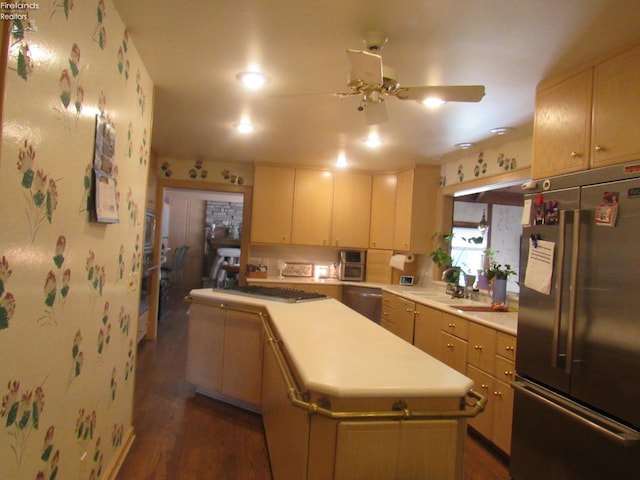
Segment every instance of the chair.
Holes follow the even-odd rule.
[[[213,280],[215,288],[216,287],[222,286],[231,270],[227,267],[235,267],[235,269],[239,269],[239,260],[241,252],[240,248],[218,248],[214,260],[209,277]]]
[[[176,248],[170,264],[163,264],[161,267],[161,274],[162,279],[168,282],[169,286],[174,287],[180,287],[182,279],[182,270],[184,266],[186,258],[186,255],[190,247],[186,245],[183,245]]]

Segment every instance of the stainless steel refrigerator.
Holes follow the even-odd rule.
[[[518,319],[514,415],[510,473],[514,480],[547,480],[640,479],[640,162],[632,164],[597,169],[538,181],[525,197],[525,217],[521,249],[519,314]],[[528,253],[546,241],[552,243],[553,258],[548,293],[536,283],[533,289],[525,285],[528,268],[534,269]]]

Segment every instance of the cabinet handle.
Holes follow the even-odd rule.
[[[449,323],[448,326],[450,328],[455,328],[455,324],[453,323]]]
[[[495,396],[502,397],[502,392],[498,391],[494,391],[493,394]]]
[[[449,343],[447,344],[447,348],[451,348],[451,350],[454,346],[453,344]]]
[[[506,351],[514,351],[515,349],[515,347],[511,346],[506,346],[505,349],[506,347]]]
[[[405,310],[407,312],[413,312],[413,309],[411,308],[406,307]]]
[[[606,151],[606,147],[602,145],[596,145],[594,149],[595,149],[596,152],[599,152]]]
[[[285,235],[284,236],[283,234],[282,239],[284,242],[287,238],[287,236]]]
[[[513,372],[511,371],[504,371],[504,375],[508,377],[512,377],[513,376]]]
[[[486,384],[481,384],[481,389],[486,390],[488,390],[488,385]]]
[[[571,157],[574,158],[578,158],[584,156],[580,153],[575,151],[572,151],[570,154]]]
[[[474,349],[475,348],[477,350],[481,350],[483,349],[482,345],[475,345]]]

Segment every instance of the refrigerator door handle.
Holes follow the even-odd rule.
[[[569,294],[569,309],[567,331],[567,346],[565,368],[566,374],[571,374],[573,362],[574,330],[576,315],[577,285],[578,271],[578,266],[580,251],[581,212],[581,210],[575,210],[574,215],[571,265]]]
[[[640,443],[640,432],[634,430],[607,418],[597,413],[568,400],[529,382],[519,378],[512,383],[514,389],[542,403],[555,410],[571,417],[578,422],[613,441],[626,447],[638,444]]]
[[[555,269],[556,275],[555,296],[553,328],[552,329],[553,336],[552,341],[551,364],[551,368],[558,368],[558,362],[560,355],[560,336],[561,326],[562,302],[564,283],[564,277],[562,273],[565,255],[565,238],[567,222],[567,211],[561,210],[559,213],[559,232],[558,236],[559,240],[558,244]]]

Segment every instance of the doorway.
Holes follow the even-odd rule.
[[[184,267],[185,273],[184,293],[188,293],[190,289],[202,286],[204,245],[206,231],[204,214],[198,214],[194,212],[187,212],[188,206],[184,212],[170,212],[169,217],[173,214],[189,216],[193,213],[191,221],[185,223],[185,231],[178,233],[176,239],[172,240],[170,231],[168,238],[163,239],[163,228],[156,228],[152,256],[153,265],[158,266],[151,275],[149,301],[149,312],[146,338],[155,340],[157,333],[157,325],[159,309],[161,272],[159,267],[162,263],[162,245],[165,240],[172,246],[171,242],[180,243],[179,239],[183,238],[190,243],[197,243],[198,247],[194,249],[195,253],[187,256],[187,260]],[[181,197],[203,198],[215,195],[221,196],[232,195],[234,199],[242,202],[242,218],[240,242],[241,253],[240,257],[239,280],[241,284],[245,283],[245,269],[249,248],[252,190],[251,186],[242,186],[229,184],[203,183],[185,180],[165,179],[158,179],[155,194],[156,218],[163,219],[165,215],[164,211],[166,207],[165,198],[168,192],[178,192]],[[197,223],[196,215],[201,215],[202,224],[201,233],[195,231],[190,231],[186,225]],[[189,269],[192,273],[186,274]]]

